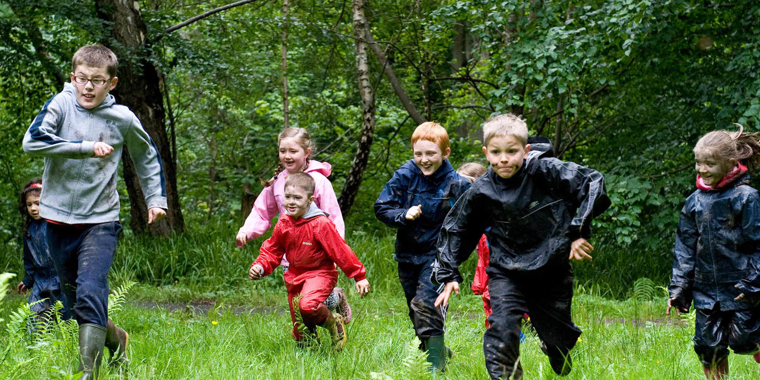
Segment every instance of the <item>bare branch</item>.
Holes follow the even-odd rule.
[[[188,25],[208,17],[212,15],[228,9],[247,4],[258,0],[242,0],[237,2],[220,7],[209,11],[197,16],[191,18],[181,23],[171,27],[165,30],[159,35],[155,38],[154,42],[158,41],[165,35],[182,28]]]

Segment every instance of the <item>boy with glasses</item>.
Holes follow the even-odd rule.
[[[161,161],[157,149],[135,115],[125,106],[116,104],[110,92],[118,82],[116,75],[118,60],[112,51],[100,44],[81,47],[74,55],[72,61],[71,83],[66,83],[62,92],[46,102],[24,136],[23,150],[31,155],[44,157],[44,186],[40,199],[39,214],[48,221],[48,244],[68,305],[79,325],[80,371],[84,371],[81,380],[96,379],[105,344],[112,353],[113,364],[127,365],[126,349],[129,335],[110,321],[107,310],[109,289],[107,278],[113,259],[121,226],[119,222],[119,196],[116,189],[117,170],[123,147],[128,146],[149,208],[148,224],[165,217],[167,205]]]

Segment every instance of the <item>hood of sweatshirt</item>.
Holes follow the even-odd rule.
[[[315,172],[319,173],[326,177],[329,177],[331,173],[331,164],[314,160],[309,160],[309,166],[303,171],[307,173]]]
[[[310,222],[310,220],[316,217],[321,216],[329,216],[329,214],[325,212],[318,207],[315,202],[311,202],[310,206],[306,213],[299,218],[294,220],[294,225],[299,225]]]

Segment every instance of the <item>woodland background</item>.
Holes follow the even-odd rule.
[[[0,201],[0,272],[21,273],[20,229],[22,221],[17,208],[18,194],[26,180],[42,174],[42,160],[23,154],[21,137],[46,100],[61,90],[68,77],[71,56],[80,45],[103,42],[120,56],[119,83],[113,95],[136,112],[156,143],[164,160],[170,201],[169,219],[148,229],[145,205],[127,156],[120,188],[126,247],[135,239],[173,247],[188,245],[194,236],[211,233],[227,251],[263,180],[271,176],[277,162],[276,136],[285,125],[307,128],[318,143],[313,158],[333,164],[332,182],[347,220],[348,240],[384,239],[393,232],[375,220],[371,205],[394,170],[411,157],[409,138],[415,126],[428,119],[445,125],[452,139],[452,164],[456,167],[469,160],[484,163],[480,126],[491,115],[508,112],[524,115],[532,134],[551,138],[559,157],[601,170],[614,205],[594,222],[595,261],[576,268],[578,283],[600,287],[605,295],[624,298],[637,278],[647,277],[664,286],[669,278],[672,246],[680,208],[694,188],[693,145],[702,134],[713,129],[735,129],[735,122],[754,132],[760,121],[760,3],[754,1],[634,0],[530,1],[259,0],[253,1],[122,0],[72,1],[0,0]],[[138,266],[128,268],[134,279],[159,285],[198,275],[196,262],[207,262],[216,248],[183,251],[187,264],[159,271]],[[224,285],[244,281],[244,276],[229,278],[217,274]]]

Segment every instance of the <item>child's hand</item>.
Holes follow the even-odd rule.
[[[19,282],[16,288],[18,294],[22,294],[26,293],[27,289],[24,283],[23,282]]]
[[[409,208],[406,214],[406,219],[409,220],[414,220],[418,218],[421,214],[421,205],[416,205],[418,206],[413,206]]]
[[[148,224],[153,224],[151,223],[156,222],[166,217],[166,213],[164,209],[155,207],[148,210],[149,213],[148,218]]]
[[[581,261],[587,259],[591,260],[592,258],[588,253],[593,252],[594,248],[585,238],[580,238],[572,242],[571,246],[571,250],[569,258],[571,260],[577,260]]]
[[[357,281],[355,285],[356,291],[360,294],[362,298],[367,294],[369,293],[370,287],[368,280],[364,279],[365,280]]]
[[[102,158],[106,157],[111,154],[111,153],[114,149],[113,147],[105,143],[101,142],[95,142],[93,150],[94,154],[93,157],[98,158]]]
[[[437,307],[443,304],[443,306],[447,306],[450,297],[452,292],[454,292],[458,295],[460,293],[459,286],[458,282],[453,281],[446,283],[443,291],[439,294],[433,306]]]
[[[249,278],[252,280],[257,280],[263,277],[263,272],[264,272],[263,268],[259,265],[255,264],[250,268],[249,273]]]
[[[237,236],[236,237],[236,243],[239,248],[241,248],[247,244],[248,240],[247,234],[244,232],[238,232]]]
[[[682,312],[683,313],[688,313],[688,307],[684,307],[680,305],[674,304],[678,300],[675,298],[669,298],[667,302],[667,306],[666,315],[670,315],[670,312],[671,308],[675,308],[678,316],[680,316]]]

